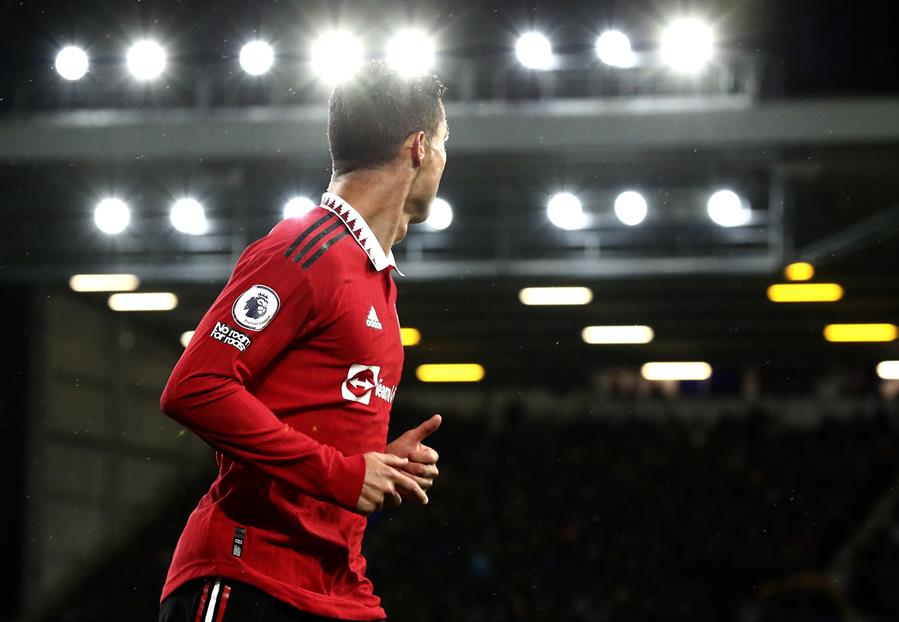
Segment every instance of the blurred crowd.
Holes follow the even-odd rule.
[[[760,408],[748,414],[724,414],[701,421],[677,416],[556,418],[530,415],[514,405],[501,412],[461,416],[445,413],[442,427],[428,442],[441,453],[441,474],[426,508],[408,504],[370,517],[366,545],[368,572],[392,620],[495,622],[543,620],[827,622],[860,619],[871,622],[899,619],[899,509],[892,508],[885,519],[859,538],[875,507],[890,495],[899,469],[899,423],[884,404],[840,417],[824,415],[801,425],[776,411]],[[51,619],[56,620],[129,620],[138,609],[150,620],[171,552],[188,512],[210,482],[208,478],[184,489],[129,550],[90,577]],[[413,426],[432,413],[400,410],[394,414],[393,431]],[[848,555],[850,564],[839,572],[837,560]]]
[[[528,418],[513,408],[497,421],[489,416],[447,421],[432,441],[442,454],[441,476],[427,508],[382,515],[371,522],[367,551],[373,580],[396,619],[499,621],[544,620],[842,620],[852,612],[843,588],[821,590],[821,581],[795,581],[795,575],[826,572],[876,503],[894,483],[899,465],[897,424],[883,411],[842,418],[822,418],[812,427],[785,423],[777,412],[758,411],[748,416],[721,416],[703,424],[677,417],[645,419],[584,419],[557,424],[552,417]],[[869,577],[857,571],[851,596],[862,597],[864,588],[878,592],[899,577],[898,543],[881,565],[888,573],[869,567]],[[866,608],[872,619],[898,619],[899,599],[890,588],[881,608]],[[887,535],[899,540],[899,528]]]

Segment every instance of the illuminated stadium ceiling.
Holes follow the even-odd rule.
[[[824,324],[839,321],[899,321],[896,270],[899,143],[899,99],[864,99],[868,93],[896,94],[890,80],[865,77],[884,69],[879,55],[864,56],[839,38],[812,63],[802,55],[805,34],[778,30],[780,12],[801,11],[802,2],[706,4],[715,52],[696,69],[704,35],[694,22],[685,40],[664,33],[677,20],[650,3],[628,3],[628,9],[585,3],[572,12],[550,7],[502,10],[425,3],[395,4],[387,11],[351,10],[362,3],[302,3],[303,11],[276,5],[245,23],[196,18],[196,7],[177,5],[151,19],[134,6],[111,3],[108,16],[77,28],[77,4],[54,3],[54,12],[29,7],[16,23],[33,25],[0,38],[30,60],[5,68],[0,104],[0,183],[7,220],[0,247],[0,280],[63,289],[75,273],[135,273],[143,289],[172,290],[180,299],[173,312],[141,315],[139,321],[172,343],[195,322],[219,289],[243,247],[272,228],[291,198],[316,199],[329,181],[324,102],[333,59],[315,45],[336,23],[358,36],[364,51],[389,57],[399,23],[414,22],[434,34],[434,66],[448,84],[449,161],[440,194],[452,211],[452,221],[442,230],[417,229],[395,250],[402,270],[400,316],[422,332],[422,343],[407,350],[408,359],[482,360],[493,379],[540,375],[557,382],[581,377],[594,367],[643,360],[648,356],[756,362],[764,358],[866,363],[884,345],[835,350],[821,336]],[[787,263],[803,258],[816,264],[819,279],[839,282],[846,290],[842,301],[774,308],[764,294]],[[517,298],[523,287],[566,284],[592,288],[591,304],[564,308],[526,308]],[[596,325],[651,325],[656,339],[641,349],[586,345],[580,336],[585,326]],[[838,10],[823,23],[812,23],[817,32],[839,33]],[[82,294],[82,300],[106,309],[104,294]],[[205,11],[235,12],[230,3],[212,3]],[[823,53],[843,56],[843,62],[818,63]],[[60,50],[79,42],[83,54]],[[134,43],[153,38],[161,49]]]

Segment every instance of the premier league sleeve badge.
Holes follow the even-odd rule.
[[[232,309],[232,315],[235,322],[243,328],[254,331],[261,331],[273,319],[279,308],[280,304],[279,297],[273,289],[263,285],[254,285],[235,300]]]

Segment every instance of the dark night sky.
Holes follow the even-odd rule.
[[[175,61],[213,63],[233,52],[253,28],[279,42],[278,50],[301,55],[309,45],[302,40],[317,24],[338,19],[371,32],[388,31],[400,20],[411,20],[439,30],[443,54],[477,58],[503,55],[514,40],[515,33],[532,26],[549,33],[559,49],[590,45],[604,25],[614,25],[628,32],[638,47],[647,45],[665,17],[687,9],[709,17],[717,24],[722,47],[762,52],[767,60],[769,82],[778,81],[778,91],[790,97],[892,94],[899,92],[899,47],[894,36],[899,17],[899,2],[796,0],[723,0],[699,3],[651,2],[636,0],[574,2],[386,2],[256,1],[172,2],[125,0],[86,1],[3,0],[0,16],[0,47],[3,59],[0,97],[8,97],[17,88],[51,84],[53,56],[60,46],[75,39],[88,46],[95,62],[113,63],[137,31],[160,33],[172,44]]]

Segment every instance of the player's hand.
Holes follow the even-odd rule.
[[[360,496],[357,502],[356,509],[359,513],[366,515],[386,507],[397,507],[402,504],[404,498],[414,498],[424,505],[428,503],[428,498],[425,492],[413,478],[401,470],[408,464],[408,459],[385,453],[369,452],[364,454],[366,470],[365,478]]]
[[[425,491],[429,490],[439,474],[437,466],[439,455],[435,450],[420,442],[438,430],[443,419],[439,414],[435,415],[415,428],[407,431],[387,446],[386,452],[402,458],[408,458],[409,462],[401,468]]]

